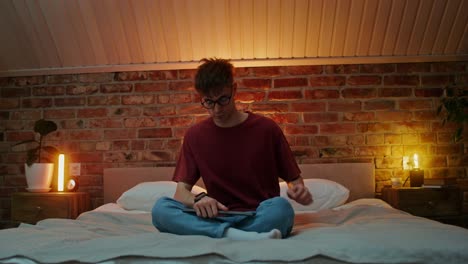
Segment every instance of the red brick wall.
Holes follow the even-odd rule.
[[[402,156],[417,153],[421,156],[421,164],[429,176],[453,175],[466,177],[467,151],[463,144],[454,144],[449,140],[454,126],[443,126],[435,112],[445,85],[450,84],[466,85],[468,78],[468,62],[435,63],[344,65],[245,68],[237,68],[236,79],[239,85],[237,100],[239,107],[270,116],[282,126],[299,163],[374,162],[376,170],[376,190],[380,189],[393,175],[406,177],[407,171],[402,171]],[[24,190],[26,184],[22,165],[25,159],[24,149],[10,147],[14,143],[32,136],[32,124],[40,117],[58,122],[59,130],[48,138],[48,143],[56,146],[69,155],[71,161],[82,163],[81,189],[91,194],[94,206],[102,204],[102,170],[108,167],[174,165],[184,132],[187,128],[206,116],[193,89],[194,70],[169,70],[164,71],[107,73],[5,78],[0,78],[1,161],[0,192],[0,223],[8,222],[10,215],[10,193]]]

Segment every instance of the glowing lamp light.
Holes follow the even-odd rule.
[[[65,155],[63,154],[59,154],[58,159],[58,183],[57,188],[59,192],[65,191],[64,190],[64,178],[65,160]]]
[[[424,179],[424,170],[420,169],[419,166],[419,158],[417,154],[414,154],[413,159],[413,168],[410,170],[409,175],[404,182],[402,186],[406,186],[405,185],[409,178],[410,180],[410,187],[420,187],[423,185]]]
[[[418,155],[416,154],[415,153],[413,158],[414,162],[414,169],[419,169],[419,164]]]
[[[420,187],[423,185],[424,179],[424,170],[421,170],[419,167],[419,158],[417,154],[414,154],[413,158],[414,168],[410,172],[409,179],[410,177],[410,187]]]

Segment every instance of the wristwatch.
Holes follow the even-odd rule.
[[[204,197],[208,195],[207,194],[206,192],[202,192],[198,194],[197,194],[194,199],[194,203],[198,202],[199,201]]]

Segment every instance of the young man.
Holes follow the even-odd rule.
[[[225,237],[238,240],[250,240],[287,237],[291,231],[294,220],[294,211],[286,199],[279,197],[278,177],[288,182],[288,196],[301,204],[306,205],[312,203],[312,195],[304,185],[299,169],[288,144],[279,126],[273,120],[248,112],[237,111],[234,98],[238,89],[233,79],[233,65],[224,59],[204,59],[195,76],[195,87],[201,98],[201,104],[211,114],[209,118],[193,126],[187,131],[173,178],[177,185],[173,199],[166,197],[158,200],[152,210],[153,224],[159,231],[185,235],[204,235],[217,238]],[[208,193],[195,196],[190,190],[201,176]],[[255,215],[232,215],[219,211],[241,212],[250,211]],[[188,208],[194,208],[194,213],[183,211]]]

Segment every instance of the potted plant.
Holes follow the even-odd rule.
[[[444,95],[439,106],[437,110],[437,114],[442,117],[443,126],[448,122],[456,123],[456,129],[453,138],[454,142],[459,142],[463,139],[463,135],[464,127],[468,120],[468,116],[467,112],[468,106],[468,90],[462,88],[450,87],[446,87],[444,90]]]
[[[27,157],[25,167],[25,173],[28,186],[28,191],[39,192],[49,192],[51,183],[53,177],[54,167],[53,159],[58,154],[58,150],[52,146],[44,146],[44,138],[49,134],[57,130],[57,126],[55,122],[49,120],[41,119],[35,122],[34,130],[40,137],[22,141],[15,144],[14,145],[30,144],[31,148],[27,150]]]

